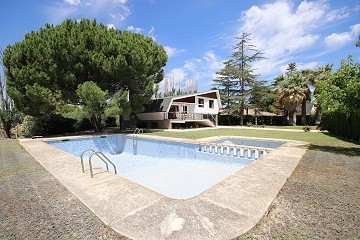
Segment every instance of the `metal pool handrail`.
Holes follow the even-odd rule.
[[[143,129],[141,128],[135,128],[133,135],[133,149],[135,150],[137,147],[137,135],[142,134],[143,134]]]
[[[83,157],[84,153],[89,151],[92,152],[89,158],[89,164],[90,168],[91,176],[93,179],[93,174],[91,160],[92,156],[94,155],[98,156],[100,160],[102,160],[105,164],[108,171],[109,169],[108,165],[107,161],[108,162],[113,166],[115,174],[117,174],[117,170],[115,165],[101,152],[100,151],[96,152],[95,150],[91,149],[87,149],[83,151],[81,155],[81,162],[83,174],[85,172],[83,160]]]
[[[107,161],[113,166],[115,174],[117,174],[117,170],[115,165],[101,152],[93,152],[89,158],[89,163],[91,176],[93,179],[93,172],[92,167],[91,160],[94,155],[98,156],[100,160],[102,160],[106,165],[107,170],[109,170],[108,165],[106,161]]]
[[[92,149],[87,149],[83,151],[81,155],[81,160],[82,170],[84,174],[85,172],[83,160],[83,156],[85,152],[90,151],[93,153],[96,152]]]

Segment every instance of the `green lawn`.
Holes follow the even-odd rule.
[[[153,132],[146,134],[168,137],[182,138],[193,139],[197,139],[215,136],[236,136],[249,137],[272,138],[276,139],[297,140],[309,142],[311,144],[310,149],[336,153],[340,153],[345,154],[351,156],[360,156],[360,147],[359,143],[351,142],[333,135],[327,133],[311,132],[291,132],[271,130],[243,129],[225,128],[220,129],[216,129],[193,131],[176,132],[164,131]]]

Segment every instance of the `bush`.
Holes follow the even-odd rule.
[[[303,127],[304,132],[310,132],[311,128],[310,126],[306,125]]]
[[[31,137],[35,135],[39,135],[40,132],[42,132],[41,126],[37,124],[37,122],[35,118],[31,116],[28,115],[24,117],[22,124],[22,134],[26,137]]]

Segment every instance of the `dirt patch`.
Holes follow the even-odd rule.
[[[357,239],[360,235],[360,156],[353,156],[353,154],[338,154],[332,151],[326,152],[326,149],[321,149],[325,151],[312,150],[308,150],[299,164],[279,193],[274,202],[267,216],[252,230],[239,239]]]
[[[108,227],[62,185],[33,158],[24,150],[16,140],[0,141],[0,231],[0,239],[128,239],[121,236]]]

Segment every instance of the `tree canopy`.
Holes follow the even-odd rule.
[[[76,91],[78,85],[89,81],[93,82],[102,89],[112,95],[121,90],[129,90],[133,98],[138,101],[130,106],[137,109],[152,96],[154,85],[163,79],[163,68],[167,61],[167,55],[163,48],[154,42],[150,37],[146,37],[140,34],[109,28],[95,20],[84,19],[77,21],[67,19],[62,24],[55,26],[48,24],[38,30],[28,33],[22,41],[6,48],[4,52],[4,65],[6,69],[7,83],[7,90],[9,95],[14,101],[17,108],[27,114],[34,116],[59,111],[59,104],[80,104],[80,99]]]
[[[243,118],[246,101],[250,98],[249,97],[251,90],[258,76],[254,72],[253,63],[263,58],[262,53],[256,50],[255,46],[251,44],[250,33],[241,33],[243,34],[236,39],[239,41],[235,46],[232,54],[230,60],[224,62],[225,67],[217,72],[218,76],[214,81],[217,89],[219,89],[222,96],[226,98],[228,103],[231,103],[226,107],[227,113],[238,113],[240,117],[240,125],[243,125],[244,117]]]

